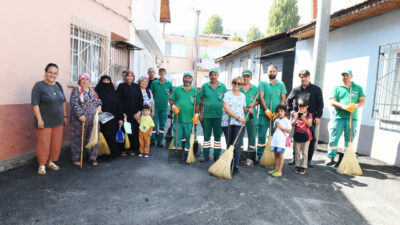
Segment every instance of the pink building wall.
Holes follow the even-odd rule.
[[[4,2],[0,8],[2,34],[0,38],[0,81],[0,144],[0,160],[10,158],[25,153],[34,151],[34,135],[33,116],[30,104],[31,90],[36,81],[43,80],[44,68],[50,61],[59,65],[59,72],[57,81],[61,83],[68,100],[74,84],[70,84],[70,26],[74,15],[86,20],[98,27],[111,31],[114,37],[124,40],[129,40],[130,24],[129,20],[131,0],[79,0],[57,1],[51,0],[29,1],[16,0]],[[69,139],[69,129],[65,128],[65,140]]]

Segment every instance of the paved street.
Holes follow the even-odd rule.
[[[167,164],[167,150],[155,148],[151,152],[151,157],[147,159],[127,157],[101,163],[97,168],[85,164],[83,169],[76,168],[68,160],[69,156],[68,152],[63,153],[59,164],[62,169],[58,172],[49,171],[46,176],[36,175],[36,164],[30,164],[20,168],[0,174],[0,224],[219,224],[379,224],[398,224],[400,217],[400,170],[366,158],[361,158],[365,176],[355,177],[338,175],[333,169],[322,166],[324,153],[318,153],[316,157],[317,166],[310,170],[303,176],[295,174],[292,167],[285,165],[283,177],[276,179],[266,174],[266,169],[260,167],[248,168],[241,168],[240,173],[231,181],[216,178],[208,175],[207,170],[210,164],[201,164],[197,162],[193,165]]]

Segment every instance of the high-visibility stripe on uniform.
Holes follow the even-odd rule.
[[[263,147],[267,144],[257,144],[258,147]]]
[[[164,131],[163,130],[159,130],[159,133],[164,133]]]
[[[186,139],[181,139],[181,141],[186,141]]]
[[[184,147],[184,151],[189,152],[189,149],[185,148]]]
[[[156,134],[156,131],[154,130],[153,129],[152,134]]]
[[[329,146],[329,149],[340,149],[336,146]]]

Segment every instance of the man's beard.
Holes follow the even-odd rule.
[[[185,81],[184,84],[184,86],[189,87],[187,86],[191,86],[191,82],[189,81]]]
[[[275,79],[277,75],[274,75],[270,74],[268,75],[269,79]]]

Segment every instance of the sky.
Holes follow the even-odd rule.
[[[246,41],[246,34],[252,24],[259,27],[261,32],[265,34],[268,22],[268,12],[274,0],[170,0],[171,23],[165,25],[165,32],[167,33],[187,35],[194,35],[195,23],[195,14],[193,9],[198,9],[201,11],[199,20],[200,34],[205,27],[209,18],[214,14],[221,16],[224,32],[232,35],[235,31]],[[299,14],[301,18],[299,24],[305,24],[311,20],[311,14],[312,0],[298,0]],[[332,0],[331,12],[333,12],[365,0]]]

